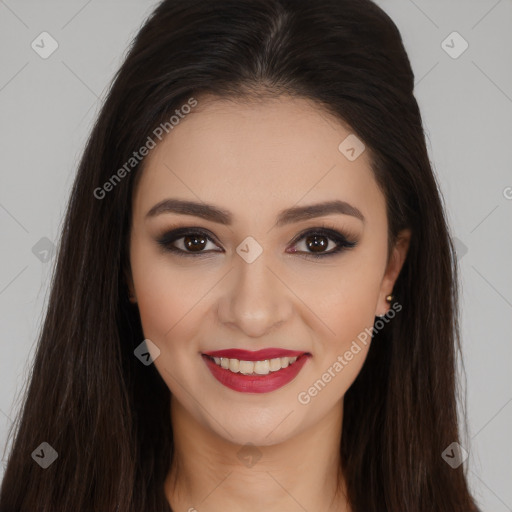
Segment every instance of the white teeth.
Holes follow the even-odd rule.
[[[252,374],[254,369],[254,362],[250,361],[239,361],[239,369],[240,373],[245,374]]]
[[[239,361],[235,359],[229,359],[229,370],[233,372],[233,373],[237,373],[240,371],[239,368]]]
[[[284,357],[258,361],[246,361],[235,359],[222,358],[214,357],[213,359],[215,363],[225,369],[227,369],[234,373],[241,373],[245,375],[255,374],[258,375],[266,375],[272,372],[275,372],[292,364],[297,360],[297,357]]]
[[[255,362],[254,367],[254,373],[258,374],[259,375],[266,375],[271,372],[270,371],[270,367],[268,359],[263,361],[259,361]]]
[[[281,363],[281,359],[279,358],[274,358],[276,359],[271,359],[269,362],[269,368],[272,372],[280,370],[282,368]]]

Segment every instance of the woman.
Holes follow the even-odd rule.
[[[467,486],[458,435],[455,364],[458,347],[456,264],[438,189],[428,158],[420,114],[413,92],[414,78],[399,32],[389,17],[370,0],[190,0],[164,0],[142,27],[113,83],[83,155],[68,206],[50,298],[31,377],[1,489],[0,511],[275,511],[477,511]]]

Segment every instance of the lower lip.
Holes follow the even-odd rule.
[[[234,373],[227,369],[222,368],[207,356],[202,356],[214,377],[223,385],[235,391],[249,393],[265,393],[270,392],[282,387],[292,381],[300,371],[309,358],[309,354],[303,354],[293,363],[287,367],[275,372],[271,372],[266,375],[246,375],[239,373]]]

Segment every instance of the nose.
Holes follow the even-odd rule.
[[[278,269],[274,267],[264,251],[253,263],[248,263],[241,258],[235,258],[234,263],[235,268],[230,272],[225,284],[227,288],[221,297],[218,309],[218,314],[220,322],[242,332],[245,336],[256,338],[264,336],[268,333],[287,321],[291,316],[293,308],[292,293],[286,285],[278,275]]]

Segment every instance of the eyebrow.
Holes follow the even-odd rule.
[[[233,221],[233,215],[228,211],[219,207],[209,204],[177,199],[173,198],[169,198],[161,201],[152,207],[146,215],[146,219],[154,217],[161,214],[168,213],[196,216],[224,225],[231,225]],[[330,214],[340,214],[352,216],[359,219],[364,223],[365,218],[359,209],[344,201],[338,200],[325,202],[311,205],[301,206],[295,206],[281,211],[277,217],[276,226],[280,227],[286,225],[296,222]]]

